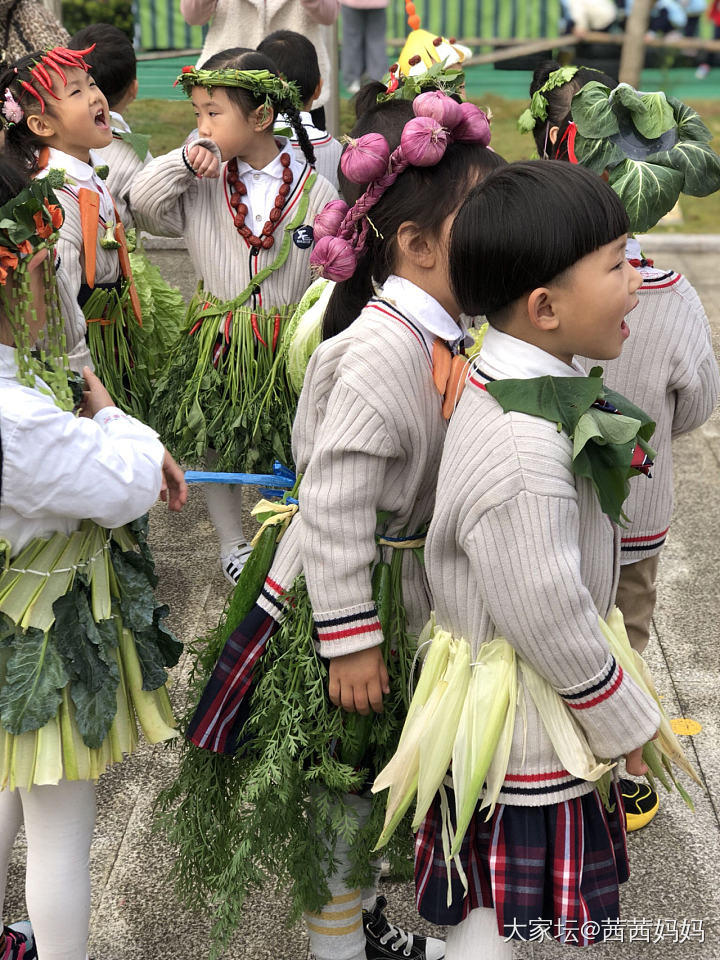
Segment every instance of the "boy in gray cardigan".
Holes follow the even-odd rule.
[[[470,194],[453,227],[450,256],[453,291],[465,314],[485,314],[491,324],[449,428],[439,474],[435,512],[426,543],[426,564],[438,625],[471,643],[474,661],[481,645],[500,635],[547,680],[570,710],[595,757],[616,759],[625,755],[629,772],[644,773],[640,750],[658,729],[659,709],[615,661],[597,622],[612,609],[619,570],[619,534],[608,513],[618,517],[629,468],[604,473],[596,461],[581,475],[574,462],[573,440],[555,416],[548,417],[544,399],[563,390],[568,410],[579,405],[588,381],[575,355],[616,358],[630,331],[624,317],[636,304],[641,277],[624,259],[627,219],[623,205],[608,186],[586,170],[540,161],[496,170]],[[477,807],[450,876],[454,896],[447,907],[448,872],[443,854],[441,794],[436,795],[416,842],[416,882],[419,913],[432,922],[450,925],[446,957],[490,956],[495,960],[513,956],[509,938],[525,939],[528,925],[540,917],[557,940],[584,945],[604,939],[603,922],[619,915],[618,884],[628,878],[622,805],[615,783],[610,787],[613,809],[606,812],[593,783],[575,777],[564,768],[531,697],[520,683],[517,717],[507,770],[496,807],[489,819]],[[525,403],[499,402],[493,394],[502,381],[513,381]],[[463,898],[459,865],[464,871],[468,894]],[[568,925],[576,921],[575,939],[569,942]]]

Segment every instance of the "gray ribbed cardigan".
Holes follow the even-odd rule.
[[[433,383],[432,358],[426,338],[412,317],[432,327],[432,307],[450,319],[434,300],[416,289],[400,305],[401,313],[384,301],[371,301],[348,329],[317,347],[308,367],[293,430],[293,450],[298,471],[304,475],[299,494],[300,510],[280,544],[259,605],[276,618],[282,610],[277,597],[303,569],[324,657],[336,657],[377,645],[383,641],[371,590],[371,564],[378,554],[375,542],[378,510],[392,514],[385,532],[391,537],[418,532],[431,520],[438,471],[446,430],[441,397]],[[410,550],[403,559],[403,591],[410,632],[418,634],[431,612],[425,573]],[[423,313],[413,310],[420,302]]]
[[[717,402],[720,386],[720,376],[712,345],[709,323],[697,293],[687,279],[674,271],[647,267],[641,269],[643,284],[638,292],[639,304],[628,317],[630,335],[618,359],[602,362],[605,383],[625,396],[656,420],[656,429],[651,444],[657,453],[651,483],[633,482],[624,510],[631,522],[622,530],[621,563],[631,563],[659,552],[666,538],[673,511],[673,473],[672,438],[697,428],[709,418]],[[585,361],[587,370],[598,361]]]
[[[613,603],[619,570],[616,528],[602,511],[589,481],[575,476],[571,469],[572,441],[551,422],[517,412],[503,413],[501,406],[479,384],[491,379],[534,376],[544,373],[563,376],[582,375],[580,367],[571,368],[540,350],[491,329],[449,427],[438,479],[438,498],[426,545],[426,565],[438,624],[470,642],[475,655],[481,644],[501,635],[550,682],[572,710],[597,758],[615,758],[645,743],[658,729],[658,708],[617,665],[598,626],[597,615],[606,616]],[[507,777],[498,800],[507,804],[532,805],[556,803],[591,791],[593,784],[571,777],[563,768],[529,695],[522,689]],[[531,371],[517,357],[529,355],[538,369]]]
[[[291,168],[295,174],[289,198],[275,232],[276,244],[269,250],[262,250],[256,255],[234,226],[226,175],[227,164],[223,162],[219,179],[197,178],[187,167],[183,159],[183,147],[152,160],[136,175],[130,193],[132,213],[137,226],[159,235],[184,236],[196,271],[203,280],[204,288],[221,300],[228,301],[240,295],[263,269],[275,261],[283,236],[283,230],[297,215],[303,185],[313,169],[294,160]],[[263,281],[254,304],[258,311],[297,303],[311,282],[307,229],[300,234],[295,230],[288,257],[283,266]],[[309,205],[301,226],[311,227],[315,217],[330,200],[336,199],[337,191],[318,174],[309,194]],[[219,151],[213,141],[198,138],[195,142],[214,151],[219,158]]]

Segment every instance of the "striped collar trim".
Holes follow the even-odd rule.
[[[432,370],[432,355],[427,343],[423,328],[410,318],[404,314],[395,306],[391,303],[379,297],[374,297],[368,302],[367,307],[381,313],[394,319],[407,329],[415,338],[423,349],[425,356],[430,367]]]

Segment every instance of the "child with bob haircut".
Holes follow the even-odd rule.
[[[639,752],[659,727],[659,708],[617,663],[598,622],[612,609],[619,568],[617,519],[629,466],[605,473],[592,457],[584,476],[573,460],[572,430],[558,428],[564,414],[548,413],[544,398],[561,390],[569,407],[594,410],[592,398],[602,396],[600,379],[592,385],[574,356],[617,357],[630,331],[624,317],[636,306],[641,277],[623,257],[628,223],[624,205],[601,179],[585,170],[539,161],[513,164],[492,173],[468,196],[453,225],[450,255],[451,284],[459,306],[467,315],[486,315],[490,325],[448,429],[438,480],[439,491],[424,553],[438,627],[470,643],[469,659],[475,664],[493,640],[503,637],[525,665],[518,675],[517,707],[489,816],[469,795],[467,828],[455,859],[449,859],[442,835],[454,837],[457,824],[453,789],[441,786],[422,821],[416,839],[415,878],[418,910],[429,921],[449,926],[447,959],[505,960],[513,955],[509,938],[526,939],[530,923],[542,921],[557,940],[585,945],[604,939],[603,921],[619,916],[618,886],[628,875],[622,802],[605,764],[594,767],[594,780],[604,771],[607,811],[595,782],[567,771],[525,678],[528,668],[541,676],[571,711],[579,733],[596,759],[626,756],[628,769],[640,775],[646,770]],[[647,419],[633,411],[633,433]]]
[[[290,462],[289,438],[297,398],[286,378],[284,340],[289,318],[311,282],[310,261],[315,216],[337,195],[331,184],[315,172],[312,146],[301,122],[296,87],[281,77],[275,64],[261,53],[237,48],[214,55],[199,69],[186,66],[178,78],[191,102],[197,119],[198,138],[152,161],[137,175],[131,191],[131,207],[139,225],[160,235],[185,236],[200,284],[155,395],[155,425],[179,460],[192,464],[208,454],[217,471],[270,472],[274,458]],[[242,528],[241,489],[213,483],[207,493],[208,508],[220,538],[221,565],[226,578],[234,584],[251,550]],[[302,147],[303,159],[299,160],[287,138],[273,134],[274,118],[281,113],[287,117]]]
[[[637,238],[630,236],[626,248],[626,258],[642,275],[638,309],[633,313],[633,334],[620,356],[604,365],[604,382],[647,411],[656,424],[653,443],[658,455],[652,484],[633,483],[625,510],[628,519],[621,536],[621,565],[616,602],[622,612],[631,644],[641,655],[648,645],[656,599],[656,579],[661,551],[669,533],[674,503],[672,439],[702,426],[714,410],[720,390],[720,379],[708,320],[698,294],[686,277],[669,267],[661,268],[645,258]],[[530,86],[531,106],[523,116],[523,128],[531,129],[540,156],[581,165],[607,177],[629,211],[631,233],[646,232],[678,201],[680,194],[709,195],[720,187],[720,159],[710,146],[711,134],[694,109],[662,92],[638,94],[626,85],[617,86],[611,78],[593,70],[547,61],[537,66]],[[659,807],[659,796],[649,785],[626,778],[621,781],[628,831],[640,829],[652,820]],[[642,123],[644,99],[664,108],[667,116],[659,137],[648,137],[649,130]],[[688,169],[683,166],[689,140],[691,149],[705,160]],[[665,150],[668,163],[663,169],[654,162]],[[614,122],[623,125],[623,136],[612,134]],[[585,359],[584,365],[589,371],[595,359]]]

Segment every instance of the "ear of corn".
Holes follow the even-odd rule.
[[[456,811],[455,837],[451,849],[452,856],[457,853],[474,812],[487,774],[497,750],[500,739],[505,729],[509,711],[511,676],[515,674],[515,653],[504,639],[496,639],[481,646],[473,671],[452,752],[452,769]]]
[[[499,738],[497,746],[486,775],[486,784],[482,807],[488,807],[487,820],[492,816],[506,775],[514,734],[516,719],[516,713],[519,691],[517,672],[518,668],[518,661],[511,647],[513,655],[513,666],[508,672],[508,706],[502,731]]]
[[[470,677],[470,645],[462,638],[450,641],[450,654],[444,678],[446,688],[433,718],[432,735],[421,738],[419,752],[419,769],[416,810],[412,826],[415,830],[420,826],[448,770],[453,753],[453,748],[463,707],[466,701]]]
[[[545,679],[528,663],[520,661],[521,674],[524,686],[530,694],[558,756],[565,769],[574,776],[589,781],[596,781],[615,765],[598,761],[590,749],[581,728],[561,698]]]
[[[674,764],[696,783],[704,788],[702,781],[697,773],[686,757],[663,708],[646,664],[640,654],[630,646],[621,611],[616,606],[610,613],[606,621],[599,617],[600,627],[606,638],[611,652],[621,667],[635,682],[641,689],[655,700],[658,705],[661,719],[657,739],[651,742],[662,759],[667,758],[668,764]],[[687,804],[692,807],[689,796],[685,790],[678,787],[679,792]],[[653,774],[659,778],[664,785],[669,784],[666,777],[661,779],[659,772],[648,763]],[[653,761],[652,750],[647,753]],[[677,786],[677,782],[672,775],[672,782]],[[644,750],[643,757],[648,761]]]

